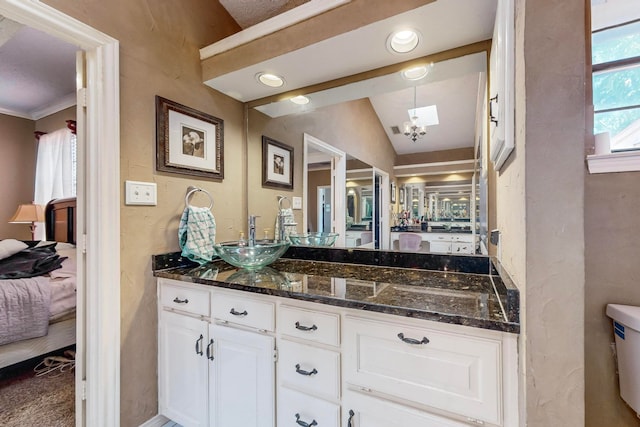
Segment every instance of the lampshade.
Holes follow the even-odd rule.
[[[35,204],[23,204],[19,205],[17,210],[13,216],[9,221],[9,223],[22,223],[43,222],[45,218],[44,213],[43,206]]]

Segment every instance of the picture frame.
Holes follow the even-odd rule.
[[[390,186],[390,199],[391,203],[396,203],[396,191],[397,193],[395,181],[391,181]]]
[[[224,120],[159,96],[156,96],[156,170],[161,171],[201,177],[219,181],[224,179]]]
[[[400,205],[404,205],[405,195],[405,189],[404,187],[400,187],[399,190],[399,203]]]
[[[288,189],[293,190],[293,184],[294,151],[293,147],[287,145],[263,135],[262,138],[262,187],[269,188]]]

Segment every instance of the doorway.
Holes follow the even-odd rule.
[[[78,88],[77,118],[78,162],[77,213],[78,257],[77,283],[76,412],[76,426],[115,427],[119,425],[120,279],[120,250],[119,233],[112,232],[119,229],[120,208],[118,203],[103,203],[108,200],[120,200],[119,169],[119,84],[118,41],[40,2],[19,2],[8,0],[0,0],[0,14],[12,20],[39,30],[78,46],[85,54],[86,61],[79,60],[77,68],[85,71],[81,74],[84,84]],[[86,174],[85,170],[98,170],[101,174]],[[115,144],[100,144],[99,141],[113,141]]]
[[[323,230],[338,233],[338,237],[334,246],[345,247],[346,217],[346,195],[346,153],[319,139],[305,133],[304,138],[303,185],[303,230],[317,229],[320,217],[325,224],[330,224],[328,229]],[[328,193],[324,189],[327,199],[321,200],[328,212],[321,215],[317,214],[321,205],[317,201],[319,200],[318,189],[329,187]],[[320,168],[324,170],[329,174],[321,184],[314,183],[312,172]],[[315,209],[310,209],[312,204],[319,204]]]

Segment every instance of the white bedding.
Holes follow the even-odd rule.
[[[62,267],[45,275],[29,278],[0,280],[0,345],[21,340],[43,336],[47,334],[48,324],[74,311],[76,306],[76,251],[75,246],[64,243],[58,243],[56,250],[60,256],[69,257],[62,262]]]

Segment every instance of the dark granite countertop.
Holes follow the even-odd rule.
[[[219,287],[402,316],[514,333],[519,333],[519,294],[508,278],[500,277],[498,268],[486,257],[425,254],[412,254],[378,251],[330,249],[292,247],[284,256],[270,266],[256,272],[238,269],[218,259],[201,267],[183,258],[177,253],[153,256],[154,276]]]

